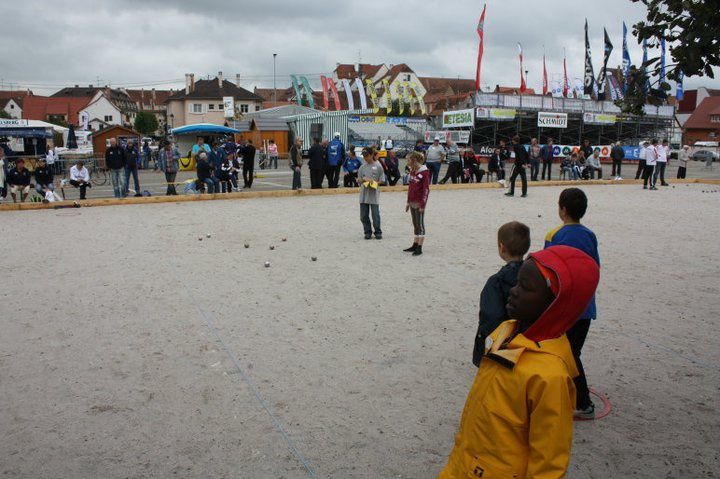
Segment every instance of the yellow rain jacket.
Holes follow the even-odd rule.
[[[517,322],[510,320],[501,324],[490,337],[492,344],[483,359],[466,401],[454,447],[439,479],[481,478],[486,479],[551,479],[564,477],[571,452],[575,390],[572,378],[578,374],[568,340],[565,336],[536,343],[519,334],[513,337]]]

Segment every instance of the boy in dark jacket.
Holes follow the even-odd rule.
[[[479,316],[479,323],[473,351],[473,364],[478,367],[484,353],[486,338],[504,321],[509,319],[506,309],[506,305],[509,295],[510,289],[516,285],[519,271],[524,257],[530,246],[530,230],[525,224],[514,221],[503,225],[498,229],[498,252],[500,257],[506,261],[506,265],[501,268],[499,272],[488,279],[481,293]]]
[[[527,180],[525,168],[529,161],[529,156],[525,148],[520,142],[519,136],[517,135],[512,138],[512,147],[515,157],[515,161],[512,173],[510,179],[510,191],[504,195],[509,196],[514,196],[515,182],[516,178],[520,175],[522,186],[522,197],[527,197]]]
[[[40,158],[34,172],[36,183],[35,190],[36,188],[37,193],[44,196],[46,189],[54,192],[54,176],[51,169],[47,165],[45,158]]]

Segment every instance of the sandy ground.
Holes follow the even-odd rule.
[[[494,247],[497,226],[518,219],[531,226],[534,250],[540,248],[546,231],[558,223],[555,204],[560,187],[531,188],[529,199],[501,197],[502,190],[432,191],[427,216],[426,255],[414,259],[400,251],[409,244],[411,229],[402,194],[383,194],[383,241],[362,239],[356,195],[167,204],[1,213],[3,282],[0,292],[0,469],[2,477],[113,478],[175,477],[194,478],[432,478],[446,459],[474,372],[470,361],[479,292],[486,278],[502,265]],[[601,421],[577,423],[569,478],[719,477],[720,411],[719,275],[720,187],[683,185],[651,193],[634,186],[588,186],[591,207],[585,222],[598,233],[603,269],[598,295],[599,319],[593,324],[584,353],[591,385],[609,396],[615,410]]]

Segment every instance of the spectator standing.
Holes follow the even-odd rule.
[[[519,136],[515,135],[512,139],[512,147],[515,157],[515,161],[512,173],[510,179],[510,191],[504,195],[509,196],[514,196],[515,182],[519,175],[521,179],[522,191],[521,197],[527,197],[527,178],[525,168],[529,160],[528,154],[524,146],[520,142]]]
[[[208,155],[211,150],[209,146],[205,142],[204,137],[198,137],[195,145],[193,145],[191,152],[193,158],[196,158],[201,151],[205,151]]]
[[[437,184],[442,162],[444,161],[447,154],[447,152],[444,146],[440,144],[440,137],[435,135],[433,144],[428,147],[426,154],[426,167],[430,170],[431,176],[431,184]]]
[[[678,154],[678,165],[677,179],[686,179],[687,164],[689,159],[689,146],[685,144]]]
[[[326,163],[325,150],[320,143],[320,138],[313,138],[313,144],[310,148],[308,153],[309,159],[308,164],[310,171],[311,189],[322,189],[323,179],[324,173],[325,175]]]
[[[135,196],[137,197],[142,196],[140,189],[138,172],[138,168],[142,161],[138,148],[132,140],[128,140],[125,154],[126,154],[125,177],[125,196],[129,195],[129,183],[130,175],[132,175],[135,189]]]
[[[252,140],[248,140],[246,146],[242,149],[243,163],[243,170],[244,188],[251,188],[254,178],[254,170],[256,149],[253,145]]]
[[[647,150],[651,144],[647,141],[642,143],[639,153],[639,160],[635,178],[637,181],[644,173],[646,164],[647,154]]]
[[[651,145],[646,148],[646,157],[643,175],[643,189],[648,189],[648,181],[650,184],[650,190],[657,190],[656,186],[656,178],[655,171],[658,155],[657,146],[658,140],[653,138]]]
[[[414,151],[416,151],[424,155],[426,154],[427,148],[424,144],[424,142],[422,139],[418,139],[414,147]]]
[[[151,155],[151,149],[148,140],[143,141],[142,150],[142,169],[148,169]]]
[[[35,183],[35,188],[36,192],[44,197],[46,190],[54,191],[55,189],[53,182],[54,176],[50,167],[48,166],[45,158],[39,159],[38,166],[34,169]]]
[[[20,193],[20,201],[24,202],[29,194],[31,177],[29,170],[25,166],[25,162],[22,158],[16,159],[16,167],[8,172],[6,181],[9,186],[10,192],[15,204],[17,201],[17,194]]]
[[[61,171],[59,159],[56,154],[54,146],[49,146],[46,153],[45,160],[46,158],[46,163],[48,167],[53,174],[59,174],[63,171]]]
[[[79,189],[80,193],[80,199],[82,200],[86,199],[86,189],[92,187],[90,180],[90,176],[89,172],[85,166],[83,161],[80,160],[70,168],[70,184],[74,187]]]
[[[273,139],[270,139],[268,143],[268,148],[267,146],[269,160],[268,169],[272,169],[274,164],[274,169],[278,168],[277,164],[278,162],[278,149]]]
[[[499,166],[500,169],[499,174],[502,176],[497,179],[502,180],[503,185],[506,177],[505,166],[510,157],[510,151],[505,140],[500,140],[500,145],[499,149],[500,149],[499,157],[500,161]]]
[[[445,184],[449,177],[452,181],[452,183],[458,183],[458,178],[461,174],[462,167],[459,149],[452,139],[448,138],[446,144],[445,151],[446,149],[446,157],[448,164],[448,168],[444,177],[440,182],[440,184]]]
[[[620,141],[617,141],[613,147],[610,154],[612,161],[612,171],[611,176],[616,180],[622,180],[621,174],[622,162],[624,158],[624,150]]]
[[[180,154],[178,149],[168,140],[158,155],[164,168],[165,178],[167,186],[166,195],[178,195],[175,185],[175,181],[179,168],[179,162]]]
[[[296,138],[289,152],[290,167],[293,173],[292,188],[294,190],[302,190],[301,179],[301,169],[303,164],[302,151],[302,146],[303,140],[300,138]]]
[[[384,143],[384,147],[386,151],[391,151],[392,149],[393,151],[394,145],[392,138],[389,136],[388,136]]]
[[[665,172],[670,152],[669,144],[667,139],[664,139],[661,145],[656,147],[658,153],[657,158],[657,162],[655,172],[655,181],[657,184],[657,179],[659,176],[661,182],[661,186],[670,186],[665,180]]]
[[[338,188],[340,170],[346,154],[344,146],[340,138],[340,132],[335,132],[332,141],[329,142],[326,149],[327,160],[326,169],[326,175],[328,182],[329,188]]]
[[[6,180],[8,172],[7,171],[7,165],[5,157],[5,153],[4,150],[0,148],[0,200],[4,200],[7,195]]]
[[[114,198],[123,198],[125,191],[125,171],[126,161],[125,152],[117,143],[116,138],[110,138],[110,146],[106,149],[105,156],[105,164],[110,173],[110,177],[114,192]]]
[[[424,158],[422,154],[418,152],[411,152],[408,156],[408,165],[410,170],[408,192],[407,197],[406,212],[410,210],[414,233],[414,240],[412,246],[403,250],[406,252],[412,252],[413,256],[418,256],[423,254],[422,250],[425,234],[424,214],[429,194],[430,175],[429,171],[424,164]]]
[[[554,157],[553,146],[553,138],[548,137],[546,141],[548,142],[543,146],[541,150],[542,168],[542,172],[541,176],[542,180],[546,180],[546,169],[547,171],[547,180],[550,181],[551,179],[551,173],[552,165]]]
[[[541,160],[541,156],[542,150],[538,142],[537,138],[532,138],[531,143],[529,148],[530,170],[530,181],[538,181],[539,165]]]

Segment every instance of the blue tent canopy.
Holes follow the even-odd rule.
[[[184,126],[172,129],[171,132],[174,135],[201,134],[229,134],[240,133],[240,130],[214,124],[204,123],[199,123]]]

